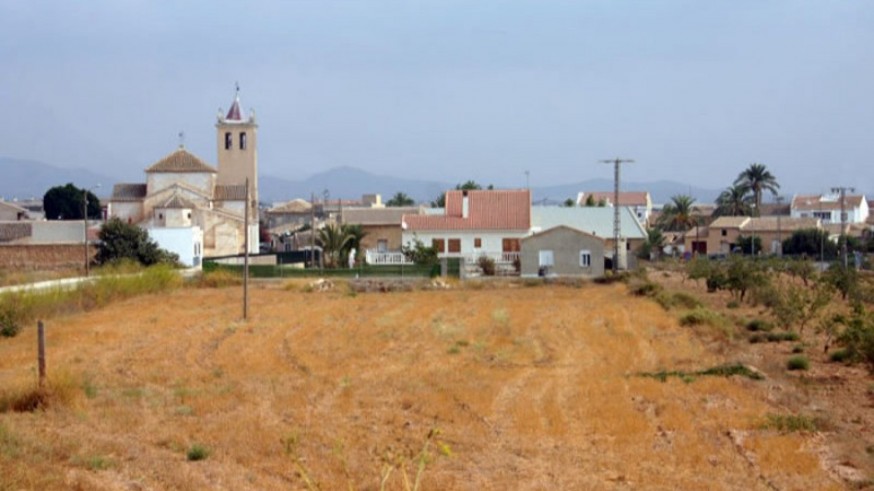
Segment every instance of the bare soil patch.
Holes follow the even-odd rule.
[[[627,295],[624,285],[548,286],[508,286],[358,293],[341,283],[327,291],[315,291],[302,284],[289,288],[261,284],[251,290],[250,320],[240,321],[239,288],[185,290],[127,300],[93,312],[49,321],[49,372],[66,374],[79,388],[79,396],[69,404],[44,411],[0,414],[0,489],[380,489],[401,490],[422,468],[420,489],[842,489],[844,485],[830,464],[829,442],[819,433],[778,431],[761,427],[769,414],[791,411],[783,394],[802,393],[792,382],[728,377],[669,378],[664,382],[637,374],[662,370],[697,371],[735,360],[737,353],[718,349],[652,301]],[[0,340],[0,388],[15,387],[34,381],[35,330],[27,329],[16,338]],[[195,444],[210,451],[204,460],[188,460]]]

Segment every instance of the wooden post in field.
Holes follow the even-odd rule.
[[[43,323],[40,319],[38,322],[38,361],[39,383],[39,388],[42,389],[45,387],[46,371],[45,342],[45,332]]]

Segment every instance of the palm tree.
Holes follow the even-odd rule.
[[[338,265],[343,253],[348,250],[352,237],[345,229],[343,225],[329,224],[319,230],[317,241],[322,250],[325,255],[327,266],[334,267]]]
[[[651,228],[647,230],[647,237],[641,250],[644,258],[651,259],[658,259],[662,251],[666,244],[667,239],[659,228]]]
[[[415,204],[414,200],[403,192],[397,192],[391,199],[386,202],[386,206],[391,207],[396,207],[411,206]]]
[[[748,189],[740,185],[734,185],[725,189],[719,196],[716,201],[717,207],[714,212],[714,216],[749,216],[753,213],[750,203],[752,198],[748,193]]]
[[[342,255],[347,257],[353,249],[359,254],[361,253],[361,241],[367,234],[360,224],[347,224],[342,226],[343,231],[349,238],[347,246]]]
[[[666,204],[663,209],[662,214],[659,218],[658,223],[663,229],[673,231],[685,231],[698,224],[699,218],[695,213],[694,198],[687,195],[676,195],[671,198],[671,203]]]
[[[740,173],[734,183],[742,187],[748,191],[752,191],[754,196],[755,214],[760,216],[762,200],[762,192],[766,190],[777,195],[777,191],[780,187],[775,177],[769,172],[764,164],[753,163],[745,170]]]

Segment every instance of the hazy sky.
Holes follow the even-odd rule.
[[[509,186],[523,186],[527,169],[533,186],[612,176],[610,168],[595,161],[617,155],[638,160],[624,170],[626,179],[644,181],[667,179],[723,189],[751,162],[764,162],[788,190],[818,192],[832,185],[852,185],[874,192],[874,2],[854,0],[522,1],[499,0],[367,1],[164,1],[110,0],[68,1],[0,0],[0,156],[37,159],[65,167],[87,167],[112,176],[142,181],[142,169],[176,148],[182,130],[188,148],[209,162],[216,163],[214,124],[218,107],[228,108],[239,80],[244,108],[255,108],[259,122],[259,161],[261,173],[299,179],[341,164],[403,177],[459,182],[469,178]]]

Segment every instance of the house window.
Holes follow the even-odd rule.
[[[482,247],[482,243],[481,238],[474,238],[474,247],[478,249]]]
[[[379,239],[377,242],[377,252],[382,253],[386,253],[388,250],[388,244],[386,239]]]
[[[245,150],[247,147],[247,136],[246,132],[241,132],[239,136],[239,142],[240,142],[239,146],[241,150]]]
[[[441,253],[445,252],[445,241],[442,239],[432,239],[432,246],[436,251],[437,253]]]
[[[727,230],[725,229],[721,229],[721,235],[724,236],[722,237],[727,236]]]
[[[832,212],[829,211],[825,212],[813,212],[813,217],[816,218],[820,219],[825,222],[830,222],[831,220],[831,213]]]
[[[520,252],[520,243],[519,239],[515,238],[503,238],[502,241],[502,252]]]
[[[161,220],[163,219],[163,214],[159,213],[158,217],[160,221]]]
[[[591,267],[591,250],[580,250],[580,266],[586,268]]]
[[[552,250],[540,250],[539,253],[539,267],[550,267],[554,265],[554,256]]]
[[[191,219],[191,215],[190,211],[187,215],[187,218],[190,219]]]
[[[230,132],[226,132],[225,135],[225,149],[229,151],[232,147],[232,135]]]
[[[460,253],[461,251],[461,240],[459,239],[449,239],[448,242],[448,252],[451,253]]]

